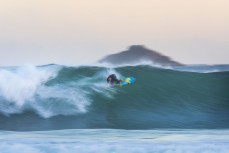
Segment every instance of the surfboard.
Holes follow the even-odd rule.
[[[132,77],[128,77],[126,78],[122,81],[121,85],[125,85],[133,83],[136,81],[136,78]]]

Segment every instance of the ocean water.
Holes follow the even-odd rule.
[[[141,153],[141,152],[148,153],[204,153],[227,153],[229,149],[229,130],[156,130],[126,130],[104,129],[77,129],[72,130],[45,131],[35,132],[1,132],[0,136],[0,149],[2,153],[13,153],[17,152],[30,153],[69,153],[75,152],[84,153],[92,153],[96,152],[103,153]]]
[[[26,65],[18,67],[4,67],[0,68],[0,153],[7,153],[19,152],[26,153],[41,153],[100,152],[116,153],[121,152],[168,153],[179,152],[190,153],[194,152],[201,153],[229,153],[229,65],[200,65],[173,67],[166,67],[147,65],[134,65],[114,67],[98,66],[74,66],[52,65],[38,66]],[[130,76],[136,77],[136,82],[132,84],[124,86],[109,86],[106,82],[106,78],[110,73],[115,73],[120,79]]]

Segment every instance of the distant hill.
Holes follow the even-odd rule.
[[[172,60],[167,56],[161,54],[155,51],[148,49],[141,45],[132,45],[134,46],[130,46],[127,51],[122,51],[118,53],[109,55],[98,61],[101,63],[105,63],[117,65],[128,64],[134,64],[142,62],[150,62],[164,66],[177,66],[184,65],[180,63]]]

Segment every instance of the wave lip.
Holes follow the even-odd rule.
[[[191,65],[181,66],[177,66],[173,67],[175,71],[176,70],[183,71],[191,72],[206,73],[222,72],[226,72],[229,71],[229,65],[205,65],[201,64],[203,65]]]

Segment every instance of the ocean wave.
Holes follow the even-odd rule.
[[[0,129],[15,128],[21,129],[26,128],[39,130],[40,129],[85,128],[110,128],[133,129],[170,128],[188,128],[192,127],[199,128],[229,128],[229,102],[228,88],[229,80],[229,72],[201,73],[181,71],[170,69],[163,69],[146,65],[132,66],[128,66],[113,68],[93,66],[79,66],[75,67],[55,65],[38,66],[27,65],[22,67],[4,68],[0,68],[0,118],[5,124],[0,124]],[[106,82],[106,77],[112,73],[116,74],[121,79],[129,76],[133,76],[137,79],[136,83],[121,87],[117,86],[109,86]],[[16,120],[21,120],[18,127],[12,126]],[[32,122],[33,119],[33,123],[27,128],[25,123]]]

